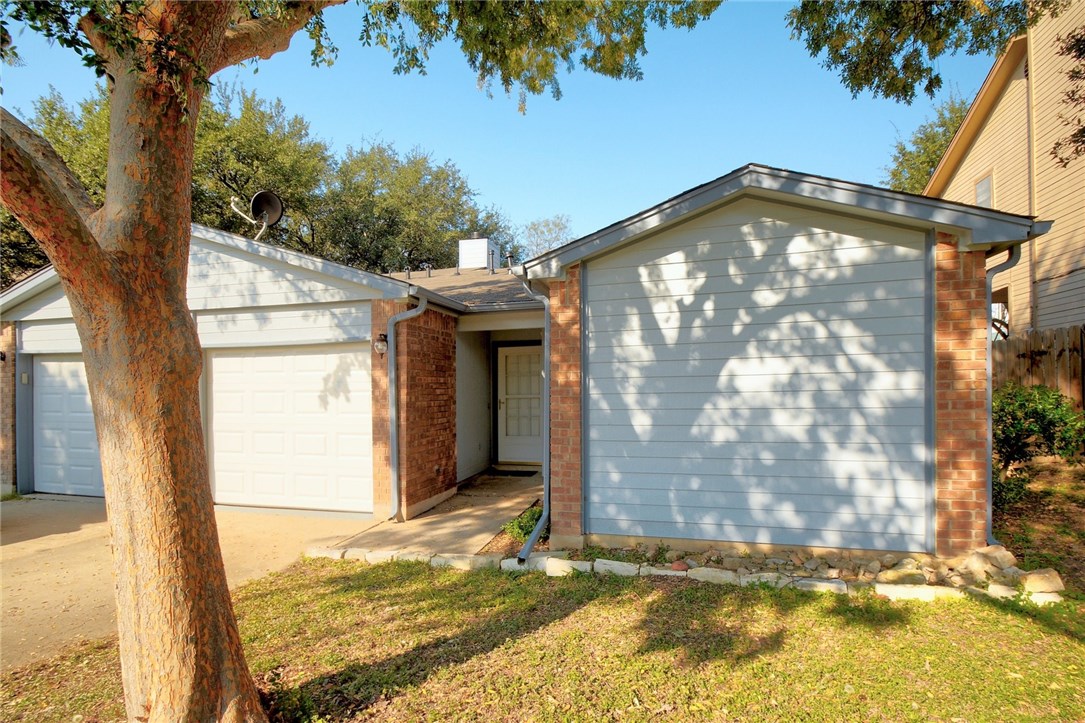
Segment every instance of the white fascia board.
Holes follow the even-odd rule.
[[[528,261],[523,266],[527,279],[558,279],[568,265],[631,242],[644,235],[656,232],[691,215],[705,212],[723,204],[747,196],[821,208],[926,231],[934,228],[958,236],[966,250],[983,250],[1022,242],[1044,231],[1032,218],[844,181],[761,166],[749,165],[580,239]]]
[[[379,292],[387,298],[398,299],[410,296],[410,285],[392,278],[356,269],[302,253],[270,245],[230,233],[197,224],[192,224],[192,233],[193,237],[245,252],[254,255],[305,269],[364,286]]]
[[[11,286],[0,294],[0,312],[10,312],[14,307],[48,289],[60,283],[59,278],[54,268],[50,265]]]

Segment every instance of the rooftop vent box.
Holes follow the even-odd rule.
[[[487,238],[472,238],[459,241],[459,269],[489,268],[492,259],[495,264],[500,262],[497,258],[499,251],[497,243]]]

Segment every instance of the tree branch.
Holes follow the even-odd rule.
[[[105,37],[98,28],[100,17],[92,11],[80,19],[78,25],[96,55],[100,57],[111,75],[115,74],[113,65],[117,59],[117,55],[114,49],[110,46]]]
[[[210,69],[209,75],[236,64],[255,57],[266,59],[288,48],[292,37],[314,17],[328,7],[343,4],[347,0],[314,0],[306,2],[290,2],[279,17],[264,17],[242,21],[228,30],[220,56]]]
[[[69,271],[81,267],[86,271],[102,268],[102,252],[97,243],[93,229],[97,210],[82,185],[47,141],[24,124],[5,108],[0,108],[0,203],[13,214],[41,246],[62,277]]]

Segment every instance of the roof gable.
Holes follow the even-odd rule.
[[[190,249],[188,289],[190,306],[193,310],[233,308],[372,298],[406,298],[413,289],[409,284],[285,249],[250,240],[236,235],[193,224]],[[0,294],[0,305],[6,320],[71,318],[70,307],[61,289],[59,278],[52,267],[47,267]]]
[[[751,164],[681,194],[612,225],[526,262],[523,268],[529,279],[559,278],[565,266],[612,250],[741,198],[754,197],[829,211],[914,229],[947,231],[958,237],[963,245],[978,250],[1013,245],[1041,232],[1043,227],[1030,218],[856,183]]]

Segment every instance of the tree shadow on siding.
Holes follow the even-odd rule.
[[[924,367],[925,304],[922,277],[925,270],[923,238],[872,224],[784,206],[773,206],[773,218],[761,218],[765,205],[740,202],[721,212],[697,219],[660,238],[589,265],[587,275],[588,337],[592,350],[589,395],[590,468],[586,473],[593,533],[793,545],[910,550],[923,548],[927,451],[922,433],[925,410]]]

